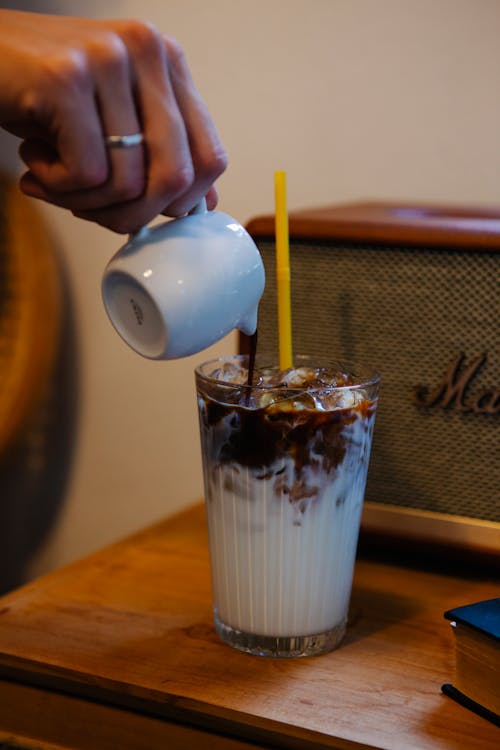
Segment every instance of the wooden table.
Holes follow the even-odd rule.
[[[412,750],[438,749],[499,750],[500,730],[441,694],[440,685],[452,677],[454,656],[451,628],[442,616],[446,608],[498,595],[498,585],[492,580],[457,577],[367,560],[357,561],[349,631],[342,647],[327,655],[297,660],[272,660],[241,654],[218,641],[212,626],[207,542],[203,508],[199,506],[15,591],[0,600],[0,742],[40,748],[183,750],[210,748],[228,750],[259,747]]]

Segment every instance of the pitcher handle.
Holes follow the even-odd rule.
[[[144,239],[148,235],[149,231],[149,226],[144,224],[137,232],[130,234],[128,238],[128,242],[140,241]],[[207,208],[205,196],[189,211],[188,215],[193,215],[207,213]]]
[[[207,211],[206,199],[204,197],[190,210],[188,215],[193,215],[197,214],[206,213]]]

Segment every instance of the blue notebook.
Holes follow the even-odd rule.
[[[496,598],[452,609],[444,613],[444,617],[450,621],[454,629],[456,650],[456,669],[453,684],[447,683],[442,686],[442,692],[470,710],[471,710],[500,727],[500,598]]]

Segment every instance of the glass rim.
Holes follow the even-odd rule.
[[[299,361],[316,364],[314,365],[319,368],[333,367],[356,377],[356,373],[361,371],[363,375],[358,382],[346,385],[328,385],[309,387],[303,385],[289,386],[290,391],[302,391],[313,392],[327,388],[336,391],[348,391],[371,388],[379,385],[381,378],[380,373],[375,369],[367,366],[357,365],[339,360],[327,359],[326,361],[311,355],[299,354],[294,356],[295,367]],[[250,390],[258,388],[270,391],[283,389],[283,385],[268,385],[256,383],[249,385],[245,383],[232,383],[212,376],[203,372],[203,368],[236,360],[248,360],[249,354],[237,354],[218,357],[204,361],[195,367],[195,376],[208,384],[221,387]],[[276,359],[268,364],[256,366],[256,371],[263,369],[279,369],[279,364]],[[266,355],[256,356],[256,365],[271,358]]]

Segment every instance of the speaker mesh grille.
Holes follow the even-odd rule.
[[[381,372],[382,384],[366,498],[370,501],[500,522],[498,415],[464,413],[454,408],[422,408],[415,404],[414,387],[425,383],[434,393],[452,361],[463,352],[466,366],[487,351],[487,362],[470,386],[470,394],[495,388],[500,380],[499,343],[500,254],[473,251],[337,245],[310,241],[306,244],[291,243],[293,342],[295,352],[373,366]],[[275,243],[262,239],[259,244],[267,274],[266,290],[259,310],[259,353],[277,352]]]

